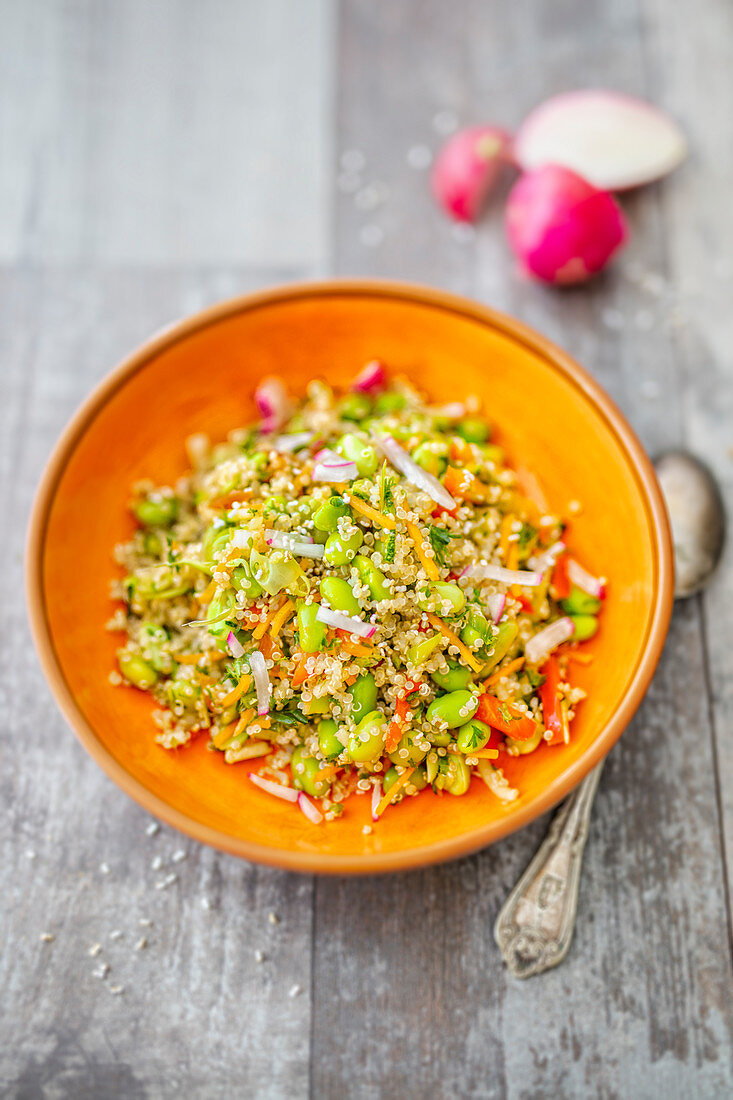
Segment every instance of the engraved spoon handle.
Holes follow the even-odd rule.
[[[577,905],[582,858],[588,834],[591,810],[604,762],[591,771],[556,813],[546,838],[501,909],[495,922],[494,936],[509,970],[515,977],[524,978],[540,973],[559,964],[567,953],[573,934]]]

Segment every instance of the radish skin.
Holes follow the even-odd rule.
[[[503,165],[508,162],[509,136],[504,130],[494,126],[479,126],[462,130],[451,137],[439,152],[433,168],[431,180],[433,195],[440,206],[452,217],[459,221],[472,222],[476,221]]]
[[[630,189],[661,178],[680,164],[687,154],[687,140],[678,125],[665,113],[647,102],[614,91],[591,89],[563,93],[548,100],[531,112],[519,129],[513,144],[514,159],[522,170],[529,171],[552,163],[569,168],[600,189],[614,191]]]
[[[624,243],[628,234],[625,218],[613,196],[596,188],[570,170],[556,165],[549,165],[528,173],[519,179],[510,192],[506,210],[506,229],[509,242],[524,271],[533,277],[552,284],[561,285],[582,282],[601,270]]]

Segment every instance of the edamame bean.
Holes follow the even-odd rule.
[[[163,545],[158,535],[151,531],[145,531],[143,538],[143,547],[146,554],[155,557],[159,557],[163,549]]]
[[[304,653],[314,653],[320,651],[324,648],[327,630],[326,624],[318,621],[316,617],[320,606],[315,603],[309,604],[299,603],[297,607],[297,619],[300,651]]]
[[[471,607],[468,616],[468,622],[460,632],[460,639],[471,648],[481,648],[491,641],[492,635],[491,625],[477,608]]]
[[[508,620],[499,624],[498,633],[493,636],[490,655],[487,662],[482,669],[482,676],[501,661],[508,653],[515,641],[518,633],[518,626],[516,621]]]
[[[531,738],[524,740],[517,740],[507,737],[505,740],[505,746],[513,754],[524,755],[535,750],[542,740],[544,731],[542,725],[538,724],[537,730]]]
[[[438,697],[429,705],[427,712],[427,719],[429,723],[445,724],[451,729],[456,728],[464,724],[473,717],[478,707],[478,693],[463,689],[455,691]]]
[[[364,673],[358,677],[349,690],[352,697],[351,712],[352,719],[358,724],[365,715],[374,710],[378,693],[374,676],[370,673]]]
[[[577,586],[573,586],[568,597],[560,601],[561,606],[569,615],[594,615],[600,610],[601,604],[600,599],[584,591]]]
[[[332,759],[341,754],[344,748],[344,746],[337,736],[338,725],[336,721],[330,718],[320,720],[317,728],[318,732],[319,748],[322,754],[328,759]]]
[[[506,455],[505,451],[501,446],[489,444],[483,447],[483,453],[486,461],[495,463],[497,465],[503,465],[505,461]]]
[[[251,566],[248,562],[235,567],[231,575],[231,583],[234,588],[244,593],[247,599],[254,599],[262,594],[263,590],[259,583],[252,576]]]
[[[392,392],[380,394],[374,405],[374,412],[377,417],[388,415],[390,413],[402,410],[406,404],[406,399],[403,395]]]
[[[352,616],[360,617],[362,613],[361,607],[353,592],[351,585],[344,579],[329,575],[321,580],[320,591],[324,601],[328,603],[333,610],[340,611]]]
[[[384,774],[383,783],[383,792],[386,794],[392,788],[399,778],[400,774],[397,770],[397,768],[393,766]]]
[[[118,665],[121,673],[130,683],[143,690],[151,688],[158,679],[158,675],[152,664],[136,654],[124,650],[118,656]]]
[[[232,704],[224,709],[217,717],[217,723],[221,729],[222,729],[229,725],[237,719],[239,712],[238,708],[236,704]]]
[[[345,535],[339,530],[333,531],[328,537],[325,544],[324,558],[327,563],[334,566],[345,565],[352,561],[363,542],[363,535],[360,529],[354,526]]]
[[[424,789],[428,782],[426,774],[423,768],[416,767],[410,776],[408,781],[403,788],[404,791],[411,786],[418,790]],[[383,785],[383,793],[388,793],[400,777],[400,773],[396,767],[392,767],[384,774]]]
[[[142,623],[140,631],[140,643],[145,659],[158,672],[171,670],[171,658],[162,652],[163,647],[168,641],[168,635],[165,629],[153,623]]]
[[[316,509],[313,515],[314,526],[320,531],[327,532],[332,532],[336,530],[339,520],[352,514],[347,503],[339,495],[333,495]]]
[[[597,631],[598,627],[598,620],[595,616],[588,614],[582,615],[571,615],[570,617],[574,625],[575,629],[572,640],[577,641],[584,641],[593,637]]]
[[[467,417],[458,422],[456,429],[457,433],[468,442],[480,444],[486,442],[490,436],[490,429],[488,423],[477,417]]]
[[[441,644],[443,640],[442,635],[436,634],[421,641],[413,644],[407,651],[407,659],[409,664],[416,666],[424,664]]]
[[[138,520],[146,527],[166,527],[173,523],[178,516],[179,502],[175,497],[160,497],[156,499],[149,497],[138,500],[133,506],[133,511]]]
[[[465,595],[458,585],[448,582],[435,582],[426,590],[422,589],[418,597],[418,605],[422,610],[437,611],[444,617],[461,613],[466,603]],[[450,603],[450,610],[445,612],[443,604]]]
[[[356,421],[360,421],[369,415],[371,408],[371,403],[366,395],[356,394],[351,394],[344,398],[341,406],[340,413],[342,419]]]
[[[414,731],[407,730],[403,735],[396,749],[392,752],[388,754],[391,761],[395,764],[402,766],[413,766],[419,764],[424,760],[428,750],[417,746]],[[420,740],[424,744],[424,739],[421,735]]]
[[[198,683],[184,676],[178,676],[172,680],[169,680],[166,685],[166,690],[169,706],[174,707],[178,705],[185,708],[192,707],[201,696],[201,688]]]
[[[322,797],[328,792],[330,784],[329,779],[315,779],[316,774],[322,769],[323,765],[316,757],[308,755],[305,747],[301,745],[294,750],[290,760],[294,786],[298,789],[315,797]]]
[[[435,750],[431,750],[428,754],[426,760],[426,776],[428,783],[433,784],[437,776],[439,767],[439,762],[440,758]]]
[[[373,600],[391,599],[393,594],[392,590],[389,586],[385,574],[378,569],[371,559],[363,555],[357,555],[353,563],[357,570],[360,580],[368,586]]]
[[[433,443],[425,442],[419,445],[415,450],[412,455],[413,460],[433,476],[438,477],[445,472],[447,465],[447,460],[444,454],[439,451]]]
[[[378,463],[378,457],[375,448],[355,434],[349,433],[341,437],[338,445],[345,458],[355,463],[358,473],[361,478],[371,477],[376,471]]]
[[[288,511],[288,503],[285,497],[281,495],[274,495],[266,498],[263,507],[263,514],[276,513],[284,513]]]
[[[330,698],[327,696],[314,697],[301,703],[301,707],[304,714],[309,716],[323,714],[327,713],[330,709]]]
[[[491,735],[491,727],[479,720],[474,718],[459,728],[456,740],[459,750],[464,753],[469,754],[473,751],[479,751],[486,745]]]
[[[439,764],[438,774],[435,780],[435,786],[439,789],[443,789],[455,796],[460,796],[465,794],[469,788],[471,777],[470,769],[461,755],[454,753],[449,753],[446,757],[442,758]]]
[[[451,692],[466,688],[472,680],[472,674],[470,670],[459,664],[449,659],[448,664],[449,667],[447,672],[437,670],[431,673],[431,677],[436,684],[447,692]]]
[[[364,764],[376,760],[381,756],[386,735],[387,718],[380,710],[373,710],[364,716],[356,727],[356,731],[349,739],[347,751],[350,759],[355,763]]]

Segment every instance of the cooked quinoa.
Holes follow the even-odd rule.
[[[271,794],[293,801],[314,824],[339,817],[350,794],[371,793],[374,819],[390,805],[425,789],[463,796],[476,773],[501,800],[517,798],[501,772],[501,758],[568,742],[576,705],[584,694],[569,683],[569,659],[596,630],[604,585],[570,557],[563,539],[564,524],[512,470],[476,400],[433,408],[402,378],[389,382],[382,364],[371,363],[344,394],[314,380],[303,401],[293,401],[276,378],[264,381],[255,393],[263,418],[214,445],[202,434],[186,441],[192,469],[174,486],[136,483],[131,506],[140,527],[114,554],[125,575],[113,582],[112,595],[123,603],[108,625],[128,635],[110,679],[147,691],[156,699],[157,742],[174,750],[202,735],[227,764],[249,763],[242,774]]]

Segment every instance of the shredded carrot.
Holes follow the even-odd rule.
[[[300,686],[315,673],[309,670],[307,666],[308,660],[316,655],[309,653],[303,653],[301,654],[293,654],[293,658],[295,662],[293,674],[291,681],[291,686],[295,688]]]
[[[405,787],[416,768],[412,767],[403,772],[387,793],[383,797],[378,804],[375,811],[375,816],[379,817],[389,805],[402,788]]]
[[[215,663],[224,659],[229,656],[223,652],[219,650],[212,649],[206,652],[206,658],[208,663]]]
[[[452,437],[450,445],[450,460],[459,462],[463,465],[476,465],[480,464],[482,457],[481,453],[475,445],[459,437]]]
[[[467,755],[474,758],[491,760],[499,758],[499,752],[495,749],[484,749],[475,752],[471,751]]]
[[[343,497],[347,502],[355,511],[359,512],[374,523],[385,528],[392,530],[396,530],[396,520],[392,516],[384,514],[380,512],[356,496],[350,493],[342,493]]]
[[[195,665],[205,654],[184,654],[176,655],[175,659],[177,663],[185,665]]]
[[[231,691],[227,693],[221,701],[221,706],[225,707],[236,703],[249,689],[251,682],[251,676],[245,673],[241,678],[239,682]]]
[[[271,669],[271,674],[277,674],[277,662],[281,661],[283,657],[283,653],[276,642],[271,638],[269,634],[265,634],[259,641],[259,650],[267,660],[271,659],[276,663],[275,668]]]
[[[428,613],[427,617],[431,624],[453,645],[458,649],[465,662],[476,672],[481,671],[481,664],[453,631],[440,619],[432,613]]]
[[[524,657],[519,657],[495,672],[484,681],[481,686],[485,691],[492,685],[521,668],[524,664]]]
[[[239,720],[219,731],[212,740],[216,747],[220,748],[231,739],[237,736],[244,730],[255,714],[255,709],[249,709],[240,716]]]
[[[270,629],[270,637],[274,640],[278,637],[279,633],[283,626],[295,612],[295,606],[291,600],[287,599],[285,603],[281,605],[273,619]]]
[[[518,567],[519,548],[518,543],[516,540],[510,543],[507,558],[507,568],[511,570],[516,570]]]
[[[428,556],[427,549],[427,544],[420,530],[415,523],[407,520],[406,527],[408,532],[413,541],[415,552],[423,567],[426,573],[431,580],[440,580],[440,575],[439,570],[433,557]]]
[[[284,602],[288,602],[286,597],[277,603],[273,600],[270,604],[264,621],[260,621],[254,629],[252,633],[253,640],[259,641],[267,631]]]
[[[199,603],[206,604],[210,602],[214,595],[218,586],[216,581],[212,580],[204,590],[198,597]]]
[[[504,562],[507,564],[509,552],[509,537],[512,532],[512,529],[515,518],[514,514],[508,513],[502,519],[500,531],[500,548]]]
[[[335,765],[331,765],[323,768],[316,772],[313,777],[314,781],[318,782],[336,775],[341,769]]]

